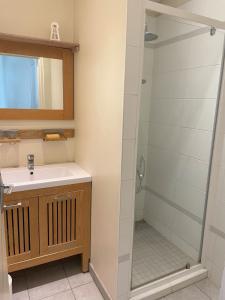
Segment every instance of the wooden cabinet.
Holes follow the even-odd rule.
[[[78,254],[82,254],[82,268],[83,272],[88,271],[88,265],[90,254],[90,224],[91,190],[91,183],[82,183],[73,185],[21,192],[14,193],[10,195],[6,195],[4,201],[4,210],[5,231],[8,260],[8,267],[10,272],[26,268],[51,261]]]

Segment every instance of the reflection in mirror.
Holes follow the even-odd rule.
[[[59,59],[46,58],[42,57],[37,57],[0,54],[0,108],[15,109],[38,109],[61,110],[63,109],[63,61]]]

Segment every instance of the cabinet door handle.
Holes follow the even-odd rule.
[[[22,204],[20,201],[19,203],[11,205],[3,205],[3,208],[6,209],[16,208],[22,206]]]

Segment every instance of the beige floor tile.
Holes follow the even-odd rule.
[[[75,300],[75,298],[72,291],[73,290],[69,290],[64,292],[48,297],[43,299],[44,300]]]
[[[29,297],[28,292],[26,289],[25,291],[21,291],[16,293],[13,293],[12,300],[29,300]]]
[[[12,275],[11,273],[12,279],[13,296],[13,300],[29,300],[29,297],[27,287],[26,279],[23,273],[13,273]]]
[[[75,298],[77,300],[104,300],[101,294],[95,284],[92,282],[73,289],[73,294],[74,292]]]
[[[79,259],[75,258],[68,260],[63,263],[64,268],[65,272],[70,284],[71,288],[73,288],[89,283],[93,281],[91,276],[90,273],[82,273],[81,267],[81,263]]]
[[[196,286],[204,293],[209,296],[211,300],[218,300],[219,298],[219,289],[208,279],[206,279],[201,281],[197,283],[196,282]]]
[[[174,293],[164,298],[166,300],[209,300],[209,297],[208,297],[203,293],[195,286],[194,285],[189,287],[188,287],[184,289]]]
[[[32,270],[27,271],[26,276],[27,276],[28,288],[29,295],[31,300],[37,300],[45,298],[53,295],[70,289],[69,283],[65,275],[64,269],[63,268],[61,264],[57,265],[55,265],[48,267],[50,268],[36,269],[36,268]]]

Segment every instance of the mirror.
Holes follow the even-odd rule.
[[[42,57],[36,57],[0,54],[0,108],[13,109],[45,109],[52,110],[63,109],[63,61],[59,59],[55,59]]]
[[[9,120],[70,120],[74,119],[74,50],[77,45],[68,43],[50,41],[3,35],[0,34],[0,119]]]

